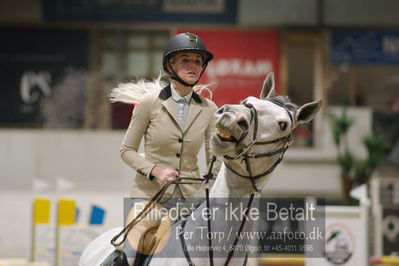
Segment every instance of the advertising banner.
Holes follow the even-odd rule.
[[[112,0],[108,1],[96,0],[42,0],[44,21],[82,21],[105,22],[165,22],[218,23],[236,23],[238,0],[215,0],[211,1],[195,0],[154,0],[140,1],[134,0],[116,1]]]
[[[178,29],[178,33],[185,32],[191,32],[196,34],[205,42],[207,49],[213,53],[214,58],[209,64],[200,83],[214,83],[213,87],[213,101],[219,106],[227,103],[234,104],[250,96],[259,97],[263,82],[269,72],[275,72],[276,89],[278,90],[278,78],[280,38],[278,31],[266,30],[202,30]]]
[[[399,250],[399,207],[395,208],[384,208],[383,211],[382,223],[383,241],[383,255],[388,255],[397,254]]]
[[[333,31],[330,36],[331,58],[332,63],[337,64],[347,63],[350,64],[399,64],[399,31],[362,31]]]
[[[88,32],[84,30],[21,28],[3,28],[0,32],[4,41],[0,43],[0,86],[0,125],[41,125],[44,119],[41,112],[41,104],[43,100],[52,98],[52,104],[57,104],[53,99],[60,98],[60,103],[69,103],[64,106],[58,104],[58,109],[62,108],[58,114],[53,113],[54,107],[49,113],[56,115],[55,119],[60,120],[63,113],[67,115],[66,120],[73,118],[73,124],[81,124],[83,119],[84,99],[83,81],[79,83],[79,75],[71,75],[76,72],[80,73],[82,69],[86,71],[88,63]]]
[[[325,248],[319,250],[322,258],[307,258],[305,266],[330,266],[339,265],[343,266],[360,265],[368,265],[368,256],[367,227],[368,209],[367,205],[362,205],[360,206],[327,206],[325,209],[325,216],[326,220],[325,227]]]
[[[399,241],[399,182],[394,175],[387,177],[382,177],[377,174],[375,178],[372,179],[371,184],[372,187],[371,194],[373,210],[374,225],[375,239],[374,238],[375,246],[375,254],[379,256],[382,255],[387,255],[387,256],[398,253]]]

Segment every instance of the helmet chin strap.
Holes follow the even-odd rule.
[[[171,79],[173,79],[177,81],[183,85],[187,87],[194,87],[199,81],[201,77],[207,66],[207,64],[205,64],[203,69],[199,77],[195,82],[191,84],[186,82],[178,76],[179,75],[175,72],[169,62],[168,64],[171,70],[168,74],[170,75]]]
[[[178,75],[176,75],[178,74],[173,71],[170,76],[171,78],[172,79],[177,81],[183,85],[187,87],[192,87],[196,85],[198,81],[198,80],[194,83],[190,84],[181,79]]]

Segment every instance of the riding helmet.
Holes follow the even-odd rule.
[[[175,55],[180,52],[194,52],[199,53],[202,55],[204,62],[204,66],[206,66],[208,62],[212,60],[213,56],[212,52],[207,51],[206,47],[203,41],[196,35],[192,33],[186,32],[187,33],[182,33],[175,36],[170,40],[164,51],[163,60],[163,67],[166,73],[170,74],[174,74],[169,71],[167,66],[171,58]]]

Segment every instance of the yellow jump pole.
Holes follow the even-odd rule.
[[[290,266],[305,265],[305,258],[301,257],[296,257],[290,258],[292,257],[287,257],[285,258],[261,258],[259,262],[260,262],[259,265],[276,266],[282,265],[286,266]]]
[[[371,264],[374,265],[399,265],[399,256],[375,256],[371,258]]]
[[[60,240],[61,242],[60,236],[61,232],[60,230],[62,226],[67,226],[74,225],[75,221],[75,213],[76,209],[74,200],[68,199],[60,198],[58,202],[57,215],[57,222],[55,232],[56,230],[55,237],[55,266],[57,266],[61,265],[61,246]]]
[[[36,198],[33,203],[32,219],[31,238],[31,254],[30,261],[33,262],[36,260],[36,225],[41,224],[49,224],[50,222],[50,207],[51,203],[49,199],[41,198]]]

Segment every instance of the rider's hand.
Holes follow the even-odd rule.
[[[156,178],[163,184],[165,184],[179,176],[179,173],[175,170],[174,170],[167,168],[162,168],[159,166],[155,166],[152,170],[151,175],[152,175]]]

